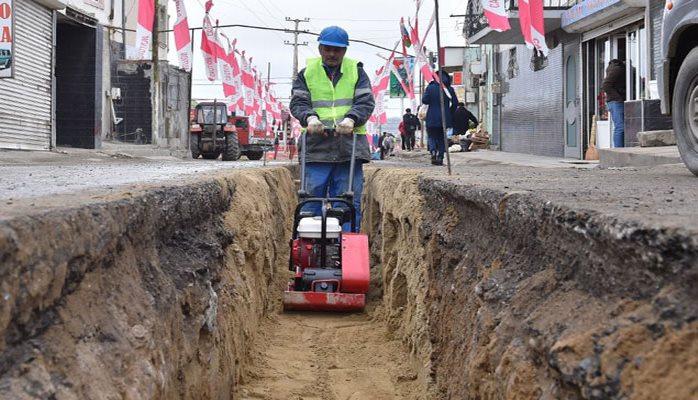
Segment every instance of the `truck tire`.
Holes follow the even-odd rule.
[[[247,158],[254,161],[259,160],[262,158],[264,153],[261,151],[250,151],[246,153]]]
[[[690,171],[694,174],[698,176],[698,46],[690,51],[688,55],[684,60],[680,68],[675,81],[675,85],[672,102],[673,125],[678,147],[682,160]]]
[[[205,152],[207,153],[202,153],[203,158],[209,160],[213,160],[217,159],[220,154],[221,153],[215,152]]]
[[[226,143],[222,159],[224,161],[235,161],[239,159],[241,155],[237,133],[230,133],[226,135]]]
[[[201,154],[201,152],[199,148],[198,137],[197,135],[190,135],[190,144],[191,154],[193,159],[198,159]]]

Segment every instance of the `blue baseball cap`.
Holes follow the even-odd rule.
[[[349,40],[348,33],[343,29],[337,26],[331,26],[323,29],[320,34],[318,38],[318,42],[323,45],[329,46],[340,47],[349,47]]]

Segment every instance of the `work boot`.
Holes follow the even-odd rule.
[[[438,160],[438,159],[432,164],[439,166],[443,166],[444,164],[443,165],[443,160]]]

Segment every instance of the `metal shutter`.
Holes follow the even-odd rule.
[[[31,0],[14,0],[14,78],[0,79],[0,148],[35,150],[45,150],[50,148],[51,136],[52,89],[51,85],[52,61],[52,12]]]

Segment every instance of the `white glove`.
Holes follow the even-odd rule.
[[[337,133],[342,134],[352,134],[354,129],[354,121],[350,118],[344,118],[336,127],[336,129]]]
[[[320,121],[318,117],[313,115],[307,118],[307,124],[308,122],[307,131],[310,134],[322,134],[324,131],[324,124]]]

